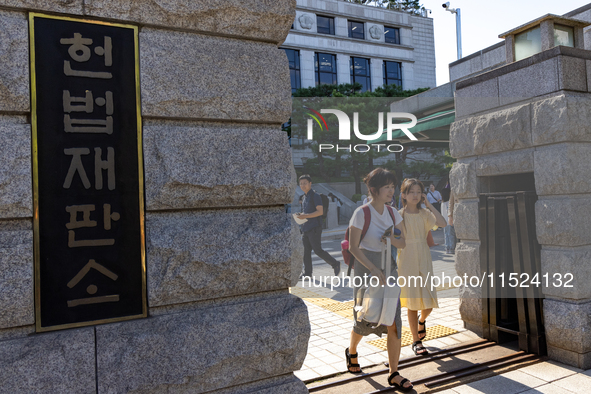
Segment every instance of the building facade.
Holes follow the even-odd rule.
[[[300,87],[310,87],[325,83],[336,84],[360,82],[364,90],[373,90],[386,84],[398,84],[404,89],[412,89],[436,86],[435,73],[435,59],[433,19],[426,17],[426,11],[420,15],[413,15],[407,12],[351,3],[347,1],[337,0],[297,0],[295,21],[282,47],[286,51],[290,64],[292,91]]]
[[[353,3],[341,0],[297,0],[295,18],[288,35],[281,47],[286,52],[289,62],[292,92],[300,88],[312,87],[321,84],[338,84],[359,82],[362,86],[362,91],[373,90],[384,85],[396,84],[407,90],[436,86],[434,37],[433,22],[426,10],[418,14]],[[298,148],[304,141],[292,141],[292,149],[293,161],[296,168],[301,167],[306,160],[316,156],[309,148]]]

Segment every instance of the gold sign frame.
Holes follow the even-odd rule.
[[[35,327],[37,333],[66,329],[144,318],[148,316],[147,296],[145,224],[144,168],[143,163],[143,148],[139,60],[139,33],[138,26],[126,24],[115,23],[85,18],[66,17],[33,12],[29,12],[29,51],[31,108],[33,183],[33,240],[35,295]],[[132,29],[134,33],[135,81],[136,110],[137,122],[138,175],[139,191],[139,211],[141,256],[142,304],[142,314],[120,317],[43,327],[41,325],[40,257],[39,208],[39,183],[37,117],[37,95],[35,57],[35,34],[34,21],[36,17],[93,24]]]

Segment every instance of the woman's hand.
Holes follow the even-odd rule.
[[[427,196],[425,193],[422,194],[421,203],[425,204],[426,207],[429,208],[432,206],[430,202],[428,201]]]
[[[378,268],[374,265],[372,269],[370,271],[371,276],[374,276],[379,278],[379,282],[381,286],[385,286],[386,284],[386,278],[383,272]]]

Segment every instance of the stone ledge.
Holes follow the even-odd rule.
[[[285,39],[294,20],[296,0],[279,0],[270,2],[257,0],[241,0],[209,1],[203,0],[181,1],[135,0],[84,0],[84,14],[90,16],[114,19],[142,25],[150,25],[159,27],[207,32],[211,34],[236,36],[241,39],[245,38],[269,41],[280,45]]]
[[[33,266],[33,233],[31,220],[22,219],[20,220],[0,221],[0,328],[19,327],[34,324],[35,320],[34,311],[34,289]]]
[[[301,367],[306,354],[310,330],[307,308],[302,300],[291,294],[270,299],[215,307],[200,308],[190,311],[120,323],[98,326],[96,330],[99,392],[122,392],[127,391],[150,392],[206,392],[287,374]],[[251,363],[256,358],[256,367]]]
[[[289,288],[291,281],[291,225],[283,209],[275,208],[232,210],[166,212],[146,214],[146,249],[148,265],[147,273],[149,305],[153,307]]]
[[[142,115],[146,117],[251,121],[281,124],[287,121],[291,115],[291,89],[287,57],[283,51],[271,44],[173,31],[167,31],[145,28],[139,33],[140,47]]]
[[[14,116],[0,115],[0,144],[3,148],[0,158],[0,219],[33,217],[31,139],[31,127],[23,116]]]
[[[53,333],[37,334],[24,338],[5,341],[0,341],[0,382],[2,382],[2,392],[11,393],[96,393],[95,356],[95,337],[93,327],[84,329],[66,330]]]
[[[0,10],[0,26],[2,26],[2,38],[0,41],[0,63],[2,67],[0,71],[0,111],[22,112],[26,112],[30,111],[29,65],[29,44],[28,23],[26,14],[19,12],[15,12]],[[11,1],[0,0],[0,6],[5,5],[13,5],[21,0]]]
[[[144,143],[146,210],[165,210],[232,206],[278,205],[291,202],[296,184],[290,150],[286,133],[280,130],[279,126],[239,124],[209,123],[200,122],[178,125],[148,121],[144,127]]]

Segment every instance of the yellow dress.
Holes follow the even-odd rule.
[[[422,208],[417,214],[405,213],[404,210],[399,211],[403,218],[403,223],[405,230],[405,237],[406,245],[404,249],[398,249],[398,276],[406,278],[406,285],[402,287],[403,283],[401,278],[401,293],[400,298],[402,306],[414,311],[433,308],[438,308],[437,294],[435,289],[431,290],[430,286],[433,273],[433,267],[431,255],[427,242],[428,233],[434,226],[436,222],[436,218],[434,214],[427,209]],[[421,276],[423,283],[422,288],[419,279],[412,279],[408,278],[413,276],[416,277]]]

